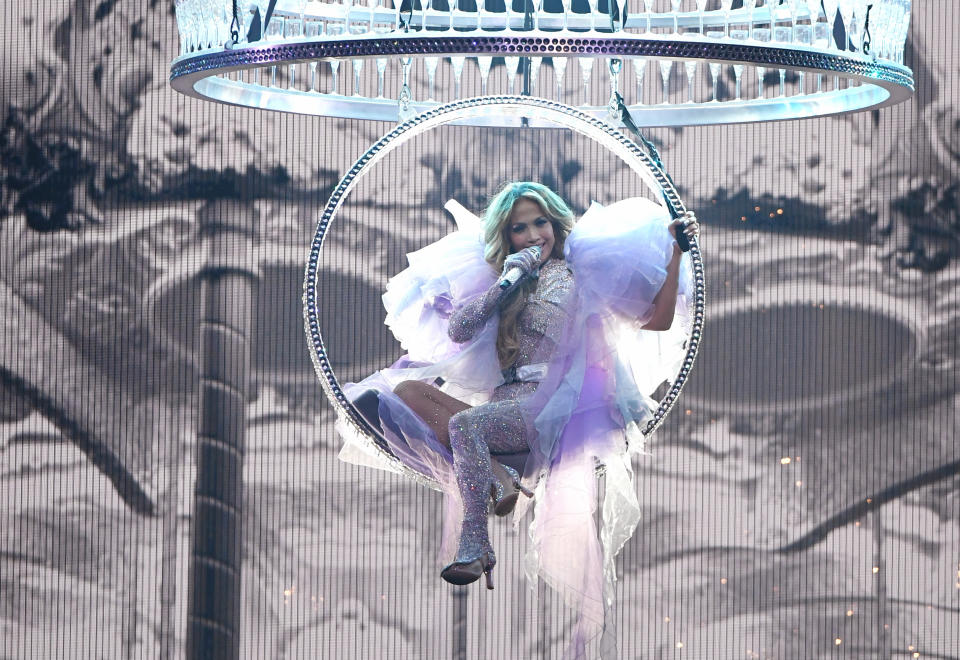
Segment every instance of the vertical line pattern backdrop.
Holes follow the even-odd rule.
[[[394,475],[339,462],[333,415],[315,378],[302,334],[300,282],[317,215],[340,176],[388,125],[264,113],[210,104],[176,95],[165,82],[177,39],[171,1],[10,0],[5,8],[5,55],[0,66],[0,489],[0,658],[177,658],[186,656],[191,540],[198,465],[201,387],[222,388],[237,400],[229,423],[242,429],[243,484],[210,483],[242,495],[238,540],[211,549],[242,556],[239,599],[206,593],[213,609],[237,607],[240,658],[457,658],[559,658],[571,637],[571,615],[549,590],[524,583],[525,533],[498,519],[491,524],[500,575],[496,590],[454,588],[439,579],[440,496]],[[702,220],[709,314],[698,362],[677,407],[633,468],[644,518],[617,560],[616,629],[623,658],[960,658],[960,452],[958,448],[960,236],[959,6],[948,0],[916,0],[907,56],[919,89],[910,102],[870,114],[775,124],[650,130],[686,202]],[[537,178],[557,189],[581,214],[592,199],[608,203],[639,192],[621,165],[593,143],[561,131],[443,127],[390,156],[355,189],[325,247],[323,330],[340,380],[356,380],[398,358],[401,350],[385,328],[379,296],[411,252],[452,230],[442,203],[454,197],[476,213],[505,178]],[[243,310],[243,296],[223,297],[227,314],[217,321],[218,378],[201,378],[201,273],[209,258],[225,266],[249,249],[254,282],[248,368],[230,314]],[[224,234],[219,255],[204,252],[200,224],[205,209],[225,201],[250,223],[249,236]],[[437,90],[453,90],[446,63],[437,70]],[[578,100],[582,87],[568,71],[567,97]],[[550,61],[544,61],[538,85],[554,84]],[[341,66],[340,89],[352,89],[352,71]],[[320,63],[320,85],[330,84],[328,67]]]

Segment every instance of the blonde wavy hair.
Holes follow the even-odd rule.
[[[512,252],[509,234],[510,220],[514,206],[521,199],[527,199],[536,203],[553,225],[554,245],[550,257],[562,259],[565,240],[575,224],[575,218],[573,212],[560,196],[544,185],[533,182],[510,182],[492,197],[484,213],[485,259],[498,273],[502,271],[505,259]],[[517,325],[519,315],[536,285],[536,280],[530,279],[521,285],[518,292],[501,308],[497,342],[497,350],[501,369],[513,364],[518,356],[519,348]]]

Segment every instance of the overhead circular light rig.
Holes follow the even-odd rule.
[[[279,0],[269,12],[270,0],[237,0],[237,21],[233,22],[233,0],[177,0],[176,7],[182,53],[171,64],[171,85],[185,94],[229,104],[312,115],[399,122],[436,106],[474,96],[529,95],[565,103],[617,126],[621,121],[612,101],[615,91],[622,95],[639,126],[679,126],[770,121],[850,113],[894,104],[909,98],[914,90],[913,72],[902,63],[912,4],[907,0],[748,0],[733,10],[733,0],[720,0],[718,10],[705,0],[636,0],[629,8],[620,0],[611,14],[598,12],[595,0],[587,13],[573,13],[567,0],[565,12],[546,12],[541,1],[526,4],[527,11],[486,11],[486,0],[477,0],[477,11],[463,11],[451,0],[452,10],[437,11],[425,0],[410,12],[372,0],[368,7],[356,3]],[[472,125],[517,126],[519,118],[493,114],[464,120]],[[260,35],[248,42],[250,24],[257,15],[267,19]],[[655,12],[669,4],[673,11]]]

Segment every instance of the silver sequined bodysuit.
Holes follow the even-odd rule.
[[[541,267],[536,287],[518,317],[518,356],[508,373],[507,382],[496,388],[490,402],[462,411],[451,418],[449,426],[450,440],[457,480],[464,506],[464,523],[458,557],[473,556],[489,549],[486,519],[492,474],[490,454],[521,452],[528,449],[527,427],[521,415],[521,402],[536,390],[539,367],[548,363],[556,348],[555,339],[563,335],[575,293],[573,277],[564,260],[551,259]],[[471,339],[484,325],[496,310],[502,293],[496,286],[481,297],[457,311],[450,317],[449,334],[454,341],[461,343]],[[512,380],[515,372],[521,380]]]

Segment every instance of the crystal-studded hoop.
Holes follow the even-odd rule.
[[[420,114],[399,125],[374,144],[359,158],[334,189],[319,219],[305,274],[303,299],[305,327],[312,359],[322,386],[335,410],[343,430],[359,436],[369,450],[376,452],[396,470],[426,485],[436,486],[431,480],[404,465],[390,454],[385,441],[351,406],[334,374],[323,339],[319,321],[318,277],[321,263],[320,257],[325,238],[342,204],[359,180],[389,153],[415,137],[437,127],[495,113],[529,118],[573,131],[593,140],[618,157],[659,197],[678,213],[686,211],[671,181],[641,147],[608,124],[577,109],[555,102],[528,96],[495,96],[465,99]],[[698,244],[693,240],[690,253],[694,280],[693,319],[685,356],[681,368],[650,420],[641,431],[648,436],[660,425],[675,402],[690,372],[700,344],[704,319],[705,284],[702,260]]]

